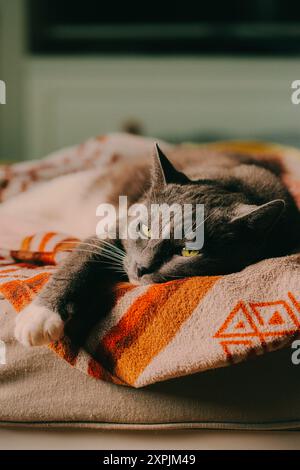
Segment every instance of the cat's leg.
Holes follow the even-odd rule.
[[[18,341],[27,346],[34,346],[46,344],[59,339],[63,335],[65,324],[70,320],[74,320],[84,328],[94,321],[93,316],[99,315],[99,305],[101,304],[100,310],[102,315],[106,313],[104,305],[109,304],[109,298],[112,294],[112,288],[116,281],[122,278],[122,260],[123,256],[121,246],[115,241],[104,242],[96,238],[90,238],[80,244],[76,250],[70,255],[54,275],[36,299],[19,314],[16,319],[15,336]],[[119,263],[119,269],[116,270],[112,267]]]

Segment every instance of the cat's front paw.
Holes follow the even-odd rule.
[[[58,314],[44,306],[36,302],[33,302],[20,313],[16,318],[15,333],[16,339],[25,346],[37,346],[44,345],[62,338],[64,327],[64,322]]]

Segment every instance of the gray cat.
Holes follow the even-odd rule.
[[[261,161],[255,158],[232,154],[187,156],[181,150],[171,156],[176,168],[157,146],[151,173],[148,161],[133,162],[120,179],[111,200],[116,203],[118,194],[128,195],[131,204],[139,201],[148,206],[152,203],[203,204],[205,212],[204,233],[204,247],[200,250],[187,250],[185,239],[151,239],[147,221],[141,219],[140,224],[146,236],[142,239],[115,240],[103,241],[95,237],[88,238],[70,255],[35,301],[18,316],[15,331],[16,338],[25,345],[41,345],[60,338],[66,326],[67,334],[73,335],[74,341],[81,342],[98,317],[100,307],[103,315],[107,313],[113,293],[113,285],[120,280],[128,280],[137,284],[159,283],[184,277],[232,273],[265,258],[285,255],[295,248],[299,240],[300,219],[298,210],[292,197],[281,181],[281,167],[276,161],[267,160]]]

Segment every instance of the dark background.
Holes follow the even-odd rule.
[[[29,40],[30,48],[33,52],[58,53],[68,52],[72,53],[85,52],[120,53],[185,54],[206,53],[289,54],[300,53],[300,2],[285,0],[265,0],[187,1],[174,0],[170,3],[157,0],[149,2],[134,1],[124,2],[105,2],[94,0],[77,1],[73,0],[29,0]]]

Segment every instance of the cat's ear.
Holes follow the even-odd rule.
[[[255,205],[244,204],[240,204],[235,208],[231,222],[237,224],[246,224],[249,228],[258,229],[265,229],[270,228],[276,224],[279,220],[281,216],[285,209],[285,201],[280,199],[274,200],[259,206]]]
[[[175,168],[162,151],[158,144],[156,142],[153,154],[153,167],[152,172],[153,182],[153,186],[157,188],[161,188],[171,183],[184,184],[188,183],[190,180],[182,173],[176,170]]]

